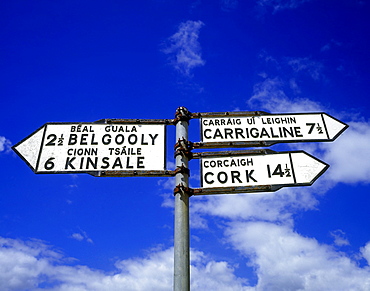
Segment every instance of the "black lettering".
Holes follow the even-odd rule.
[[[219,128],[217,128],[214,135],[214,138],[219,137],[223,139],[225,137],[223,137],[221,132]]]
[[[315,125],[315,123],[306,123],[307,126],[311,126],[310,127],[308,134],[311,134],[314,129]]]
[[[232,133],[233,135],[233,130],[230,128],[226,128],[224,129],[225,133],[225,139],[229,138],[227,137],[230,136],[230,139],[233,139]]]
[[[98,145],[98,142],[95,142],[95,134],[92,134],[91,146],[92,145]]]
[[[95,161],[92,160],[92,158],[88,157],[87,156],[86,169],[89,169],[89,164],[92,164],[90,165],[94,168],[92,169],[97,169],[98,157],[95,157]]]
[[[53,169],[55,165],[53,161],[55,158],[53,157],[49,158],[45,163],[44,168],[47,170],[51,170]]]
[[[109,162],[109,157],[104,157],[103,156],[102,161],[104,165],[100,167],[103,169],[107,169],[109,167],[109,163],[108,160]]]
[[[204,137],[207,139],[213,138],[212,137],[207,135],[208,132],[211,132],[211,129],[207,129],[205,130],[204,131]]]
[[[144,134],[142,134],[141,139],[141,145],[148,145],[148,142],[145,142],[144,139]]]
[[[130,157],[127,157],[126,162],[126,168],[128,169],[132,169],[133,168],[132,164],[130,167]]]
[[[53,146],[55,145],[55,141],[57,138],[58,137],[54,134],[49,134],[51,135],[47,135],[49,136],[46,138],[51,140],[45,145],[48,146]]]
[[[239,177],[240,177],[240,172],[238,171],[231,171],[232,184],[233,183],[235,183],[235,180],[238,180],[239,183],[243,183],[242,182]]]
[[[208,172],[204,175],[204,179],[207,184],[213,184],[214,182],[214,180],[208,180],[208,176],[211,176],[209,175],[213,176],[214,174],[212,172]]]
[[[141,156],[142,157],[137,157],[137,168],[140,168],[145,169],[145,167],[143,163],[143,161],[145,157]]]
[[[284,127],[283,126],[284,137],[287,137],[287,133],[292,137],[294,137],[293,128],[291,127],[288,129]]]
[[[297,137],[303,137],[303,136],[300,131],[300,127],[294,127],[295,135]]]
[[[245,138],[243,134],[243,129],[241,128],[235,128],[235,138],[238,139],[240,135],[243,139]]]
[[[106,134],[104,135],[103,135],[102,139],[102,143],[105,145],[109,145],[111,142],[111,136],[110,134]]]
[[[130,136],[129,134],[128,141],[131,145],[133,145],[137,143],[137,136],[135,134],[131,134]]]
[[[257,180],[255,180],[252,176],[252,175],[254,171],[255,170],[246,170],[246,179],[249,184],[250,180],[254,180],[252,181],[257,182]]]
[[[262,137],[266,136],[267,138],[271,138],[270,137],[266,129],[266,128],[263,127],[261,131],[260,137],[262,138]]]
[[[115,141],[117,145],[121,145],[124,141],[124,135],[120,134],[119,134],[115,137]]]
[[[80,161],[80,167],[78,168],[82,169],[83,167],[84,157],[82,157]]]
[[[259,134],[258,129],[256,128],[252,128],[250,131],[251,136],[254,138],[258,138]]]
[[[75,134],[70,134],[68,145],[75,145],[77,142],[77,135]]]
[[[75,169],[75,168],[72,164],[72,162],[76,159],[75,157],[69,158],[71,157],[67,157],[66,163],[65,166],[65,170],[67,170],[69,166],[71,169]]]
[[[158,135],[157,133],[155,136],[152,136],[150,133],[149,136],[151,137],[152,141],[152,145],[156,144],[155,143],[155,139],[159,136]]]
[[[81,137],[80,145],[87,145],[87,138],[88,134],[82,134]]]
[[[218,181],[223,184],[225,184],[227,182],[228,178],[227,174],[224,172],[219,172],[217,176]]]
[[[283,172],[281,164],[278,164],[278,165],[272,174],[273,175],[277,175],[281,177],[282,177],[284,176],[284,172]]]
[[[274,131],[272,127],[270,129],[271,133],[271,137],[274,138],[279,138],[279,136],[275,134],[274,135]]]
[[[115,161],[114,162],[114,163],[112,167],[112,169],[116,169],[114,168],[118,167],[122,169],[123,167],[121,161],[121,160],[118,156]]]

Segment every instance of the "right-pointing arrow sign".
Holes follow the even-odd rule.
[[[206,156],[201,157],[201,182],[203,188],[232,187],[260,186],[269,185],[273,186],[274,190],[284,187],[297,186],[307,186],[312,185],[315,180],[326,171],[329,165],[308,154],[303,151],[284,152],[278,153],[271,151],[263,151],[268,154],[241,155],[236,152],[224,152],[230,156],[222,156],[222,151],[215,154],[210,153]]]
[[[258,115],[252,115],[248,111],[244,116],[242,112],[214,114],[203,118],[201,113],[201,137],[203,143],[224,143],[232,146],[233,141],[236,145],[245,142],[264,142],[269,145],[277,143],[295,142],[326,141],[334,141],[348,126],[348,125],[325,113],[307,113],[285,114],[270,114],[263,112]]]

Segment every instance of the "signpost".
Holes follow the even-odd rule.
[[[35,173],[85,173],[96,174],[103,171],[139,171],[143,172],[150,171],[164,171],[166,163],[166,130],[164,124],[147,124],[133,120],[138,123],[123,122],[106,124],[107,123],[47,123],[13,147],[14,151],[28,164]]]
[[[265,112],[243,112],[229,112],[227,113],[212,113],[204,114],[200,113],[201,123],[201,139],[203,148],[207,148],[207,143],[216,143],[214,144],[208,144],[209,147],[244,147],[249,145],[245,143],[253,143],[260,142],[259,146],[269,146],[277,143],[298,142],[325,142],[334,140],[349,126],[325,113],[309,113],[287,114],[269,114]]]
[[[13,150],[22,158],[35,173],[87,173],[98,177],[153,176],[176,176],[176,185],[174,192],[175,199],[174,266],[174,291],[190,291],[189,207],[189,196],[195,195],[264,192],[275,191],[283,187],[302,186],[309,186],[326,171],[329,165],[303,151],[277,152],[270,150],[253,150],[220,152],[192,153],[193,149],[203,148],[264,147],[278,143],[295,142],[316,142],[333,141],[349,126],[325,113],[271,114],[259,111],[247,112],[191,113],[184,107],[178,107],[174,120],[162,119],[106,119],[91,123],[47,123],[14,146]],[[169,124],[176,125],[176,143],[175,147],[176,169],[172,171],[166,170],[166,128]],[[201,159],[201,188],[193,189],[189,188],[189,161],[193,158]],[[201,142],[191,143],[188,139],[188,131],[189,121],[193,118],[201,118]]]

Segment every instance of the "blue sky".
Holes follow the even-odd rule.
[[[330,168],[310,187],[285,188],[274,193],[203,196],[191,197],[191,290],[370,290],[370,244],[369,211],[370,147],[369,98],[370,59],[368,55],[370,25],[368,0],[264,0],[170,1],[166,0],[124,1],[14,1],[0,3],[1,66],[0,165],[0,290],[172,290],[173,272],[173,199],[174,177],[99,178],[84,174],[36,175],[10,148],[47,122],[91,122],[105,118],[150,119],[172,119],[178,106],[185,106],[192,112],[263,111],[274,113],[325,112],[348,124],[349,128],[334,142],[278,144],[270,148],[276,151],[303,150],[329,164]],[[174,170],[173,148],[175,141],[175,126],[167,126],[167,169]],[[200,187],[199,161],[191,160],[191,187]],[[190,120],[189,140],[200,141],[199,120]]]

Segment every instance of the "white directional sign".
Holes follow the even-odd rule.
[[[253,155],[214,157],[201,157],[201,184],[203,188],[224,187],[236,187],[253,186],[270,185],[286,187],[287,186],[310,186],[319,176],[325,172],[329,165],[308,154],[303,151],[294,151],[290,152],[285,152],[262,155]]]
[[[264,141],[271,144],[282,142],[328,141],[333,141],[349,126],[344,123],[324,113],[302,113],[297,114],[269,114],[257,116],[234,116],[224,117],[226,116],[201,118],[201,134],[202,142],[255,142]]]
[[[161,124],[113,124],[91,123],[47,123],[13,147],[16,153],[23,158],[35,173],[81,173],[103,171],[156,171],[165,170],[165,156],[166,134],[165,125]]]

